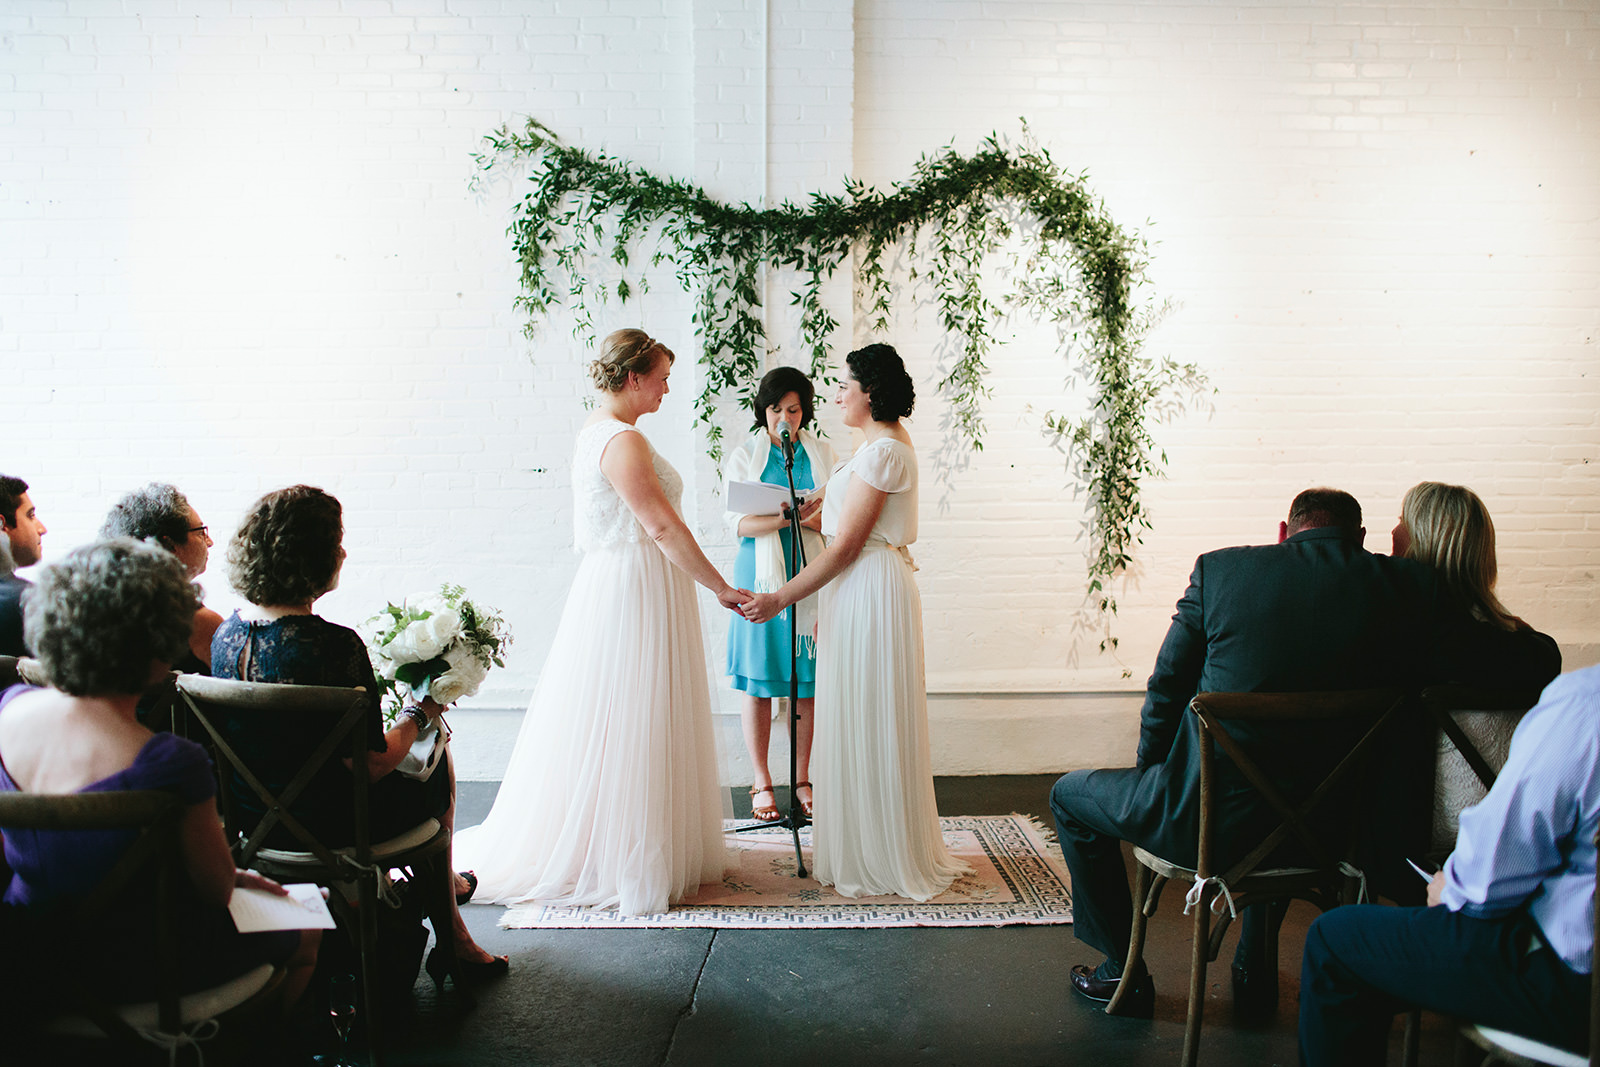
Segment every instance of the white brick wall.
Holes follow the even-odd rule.
[[[1367,504],[1371,544],[1383,545],[1404,488],[1425,477],[1464,482],[1483,493],[1500,525],[1503,599],[1587,662],[1600,637],[1596,603],[1600,189],[1593,179],[1600,110],[1589,73],[1600,36],[1600,5],[1546,0],[1510,6],[1015,0],[672,0],[146,3],[10,0],[0,10],[0,361],[10,385],[0,468],[31,480],[56,553],[91,537],[115,495],[152,477],[176,482],[220,531],[262,490],[299,480],[323,484],[346,502],[351,565],[326,614],[353,623],[387,598],[449,578],[505,608],[519,632],[515,659],[477,705],[520,706],[538,674],[571,573],[568,450],[587,395],[585,352],[562,315],[523,339],[505,226],[519,183],[503,176],[469,189],[483,134],[531,113],[567,137],[747,200],[797,198],[854,174],[882,185],[905,176],[918,153],[1017,131],[1019,116],[1070,171],[1085,170],[1116,218],[1153,238],[1152,292],[1179,305],[1150,338],[1150,353],[1202,363],[1218,392],[1158,431],[1172,475],[1147,491],[1155,520],[1122,598],[1120,653],[1102,657],[1082,623],[1081,505],[1036,428],[1040,411],[1076,407],[1048,333],[1025,325],[997,356],[987,449],[940,480],[941,407],[932,396],[938,338],[928,309],[905,306],[891,338],[912,361],[923,396],[911,425],[926,467],[920,562],[940,771],[1033,771],[1127,760],[1136,694],[1197,552],[1270,537],[1293,492],[1314,481],[1344,486]],[[688,425],[694,383],[689,305],[664,275],[640,306],[602,314],[605,325],[643,323],[683,356],[667,406],[644,427],[690,480],[685,504],[713,559],[730,560],[712,471]],[[769,329],[784,359],[798,359],[784,276],[769,279]],[[720,666],[724,620],[706,607],[708,657]],[[231,607],[219,555],[206,582],[213,605]],[[860,335],[840,283],[841,351]]]

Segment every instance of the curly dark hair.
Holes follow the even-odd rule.
[[[671,362],[675,361],[674,352],[639,329],[628,328],[613,331],[601,342],[601,356],[588,365],[589,375],[597,388],[608,393],[617,393],[627,386],[629,373],[641,376],[650,374],[655,368],[662,353]]]
[[[342,563],[342,507],[337,499],[318,487],[298,485],[268,493],[254,503],[228,544],[226,555],[231,586],[252,603],[264,606],[300,605],[330,589]]]
[[[130,537],[140,540],[153,539],[170,551],[174,551],[188,540],[190,532],[190,508],[185,496],[170,484],[152,483],[126,494],[113,505],[100,531],[100,538]]]
[[[140,693],[149,685],[153,663],[174,664],[187,649],[195,614],[201,604],[197,586],[190,582],[184,567],[174,555],[156,545],[130,538],[113,538],[77,548],[60,560],[43,568],[36,584],[24,594],[24,630],[26,643],[35,651],[54,687],[74,696]]]
[[[876,343],[849,353],[846,360],[850,373],[869,396],[871,416],[876,422],[890,422],[909,416],[912,412],[915,400],[914,386],[901,358],[894,348],[888,344]]]
[[[791,391],[798,395],[802,410],[801,429],[809,426],[814,414],[814,387],[808,376],[798,369],[790,366],[780,366],[768,372],[762,379],[752,399],[754,418],[752,429],[762,429],[766,427],[766,411]]]

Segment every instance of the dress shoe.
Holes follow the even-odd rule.
[[[1091,1001],[1104,1004],[1109,1002],[1116,992],[1122,980],[1118,977],[1107,977],[1105,973],[1113,968],[1108,960],[1097,968],[1091,968],[1086,965],[1077,965],[1071,968],[1070,976],[1073,988],[1080,995]],[[1154,1001],[1154,982],[1148,974],[1143,974],[1128,991],[1119,1005],[1117,1014],[1121,1017],[1148,1018],[1153,1017]]]
[[[1235,1017],[1247,1020],[1263,1019],[1275,1014],[1278,998],[1278,976],[1275,970],[1269,973],[1265,966],[1251,969],[1234,962],[1231,969]]]
[[[457,960],[460,981],[469,986],[506,975],[509,970],[509,957],[501,954],[486,961]],[[441,990],[450,973],[450,962],[437,944],[429,953],[425,962],[425,970],[437,987]]]

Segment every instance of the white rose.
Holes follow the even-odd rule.
[[[462,698],[475,695],[489,671],[468,648],[459,644],[444,655],[450,668],[435,679],[430,686],[430,694],[439,704],[450,704]]]
[[[435,658],[456,639],[461,629],[460,616],[453,610],[445,609],[426,618],[410,624],[390,642],[386,649],[391,658],[398,663],[421,662]]]

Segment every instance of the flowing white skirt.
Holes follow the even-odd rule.
[[[924,901],[942,892],[969,867],[949,854],[940,831],[930,761],[920,595],[908,561],[897,551],[870,542],[855,562],[823,590],[820,599],[813,768],[815,817],[813,861],[817,880],[850,897],[890,893]]]
[[[586,554],[579,567],[541,678],[533,695],[493,808],[483,825],[460,831],[454,843],[455,866],[477,872],[477,901],[506,904],[532,901],[613,908],[629,914],[659,913],[706,881],[721,880],[726,862],[708,679],[693,581],[668,561],[652,541]]]

